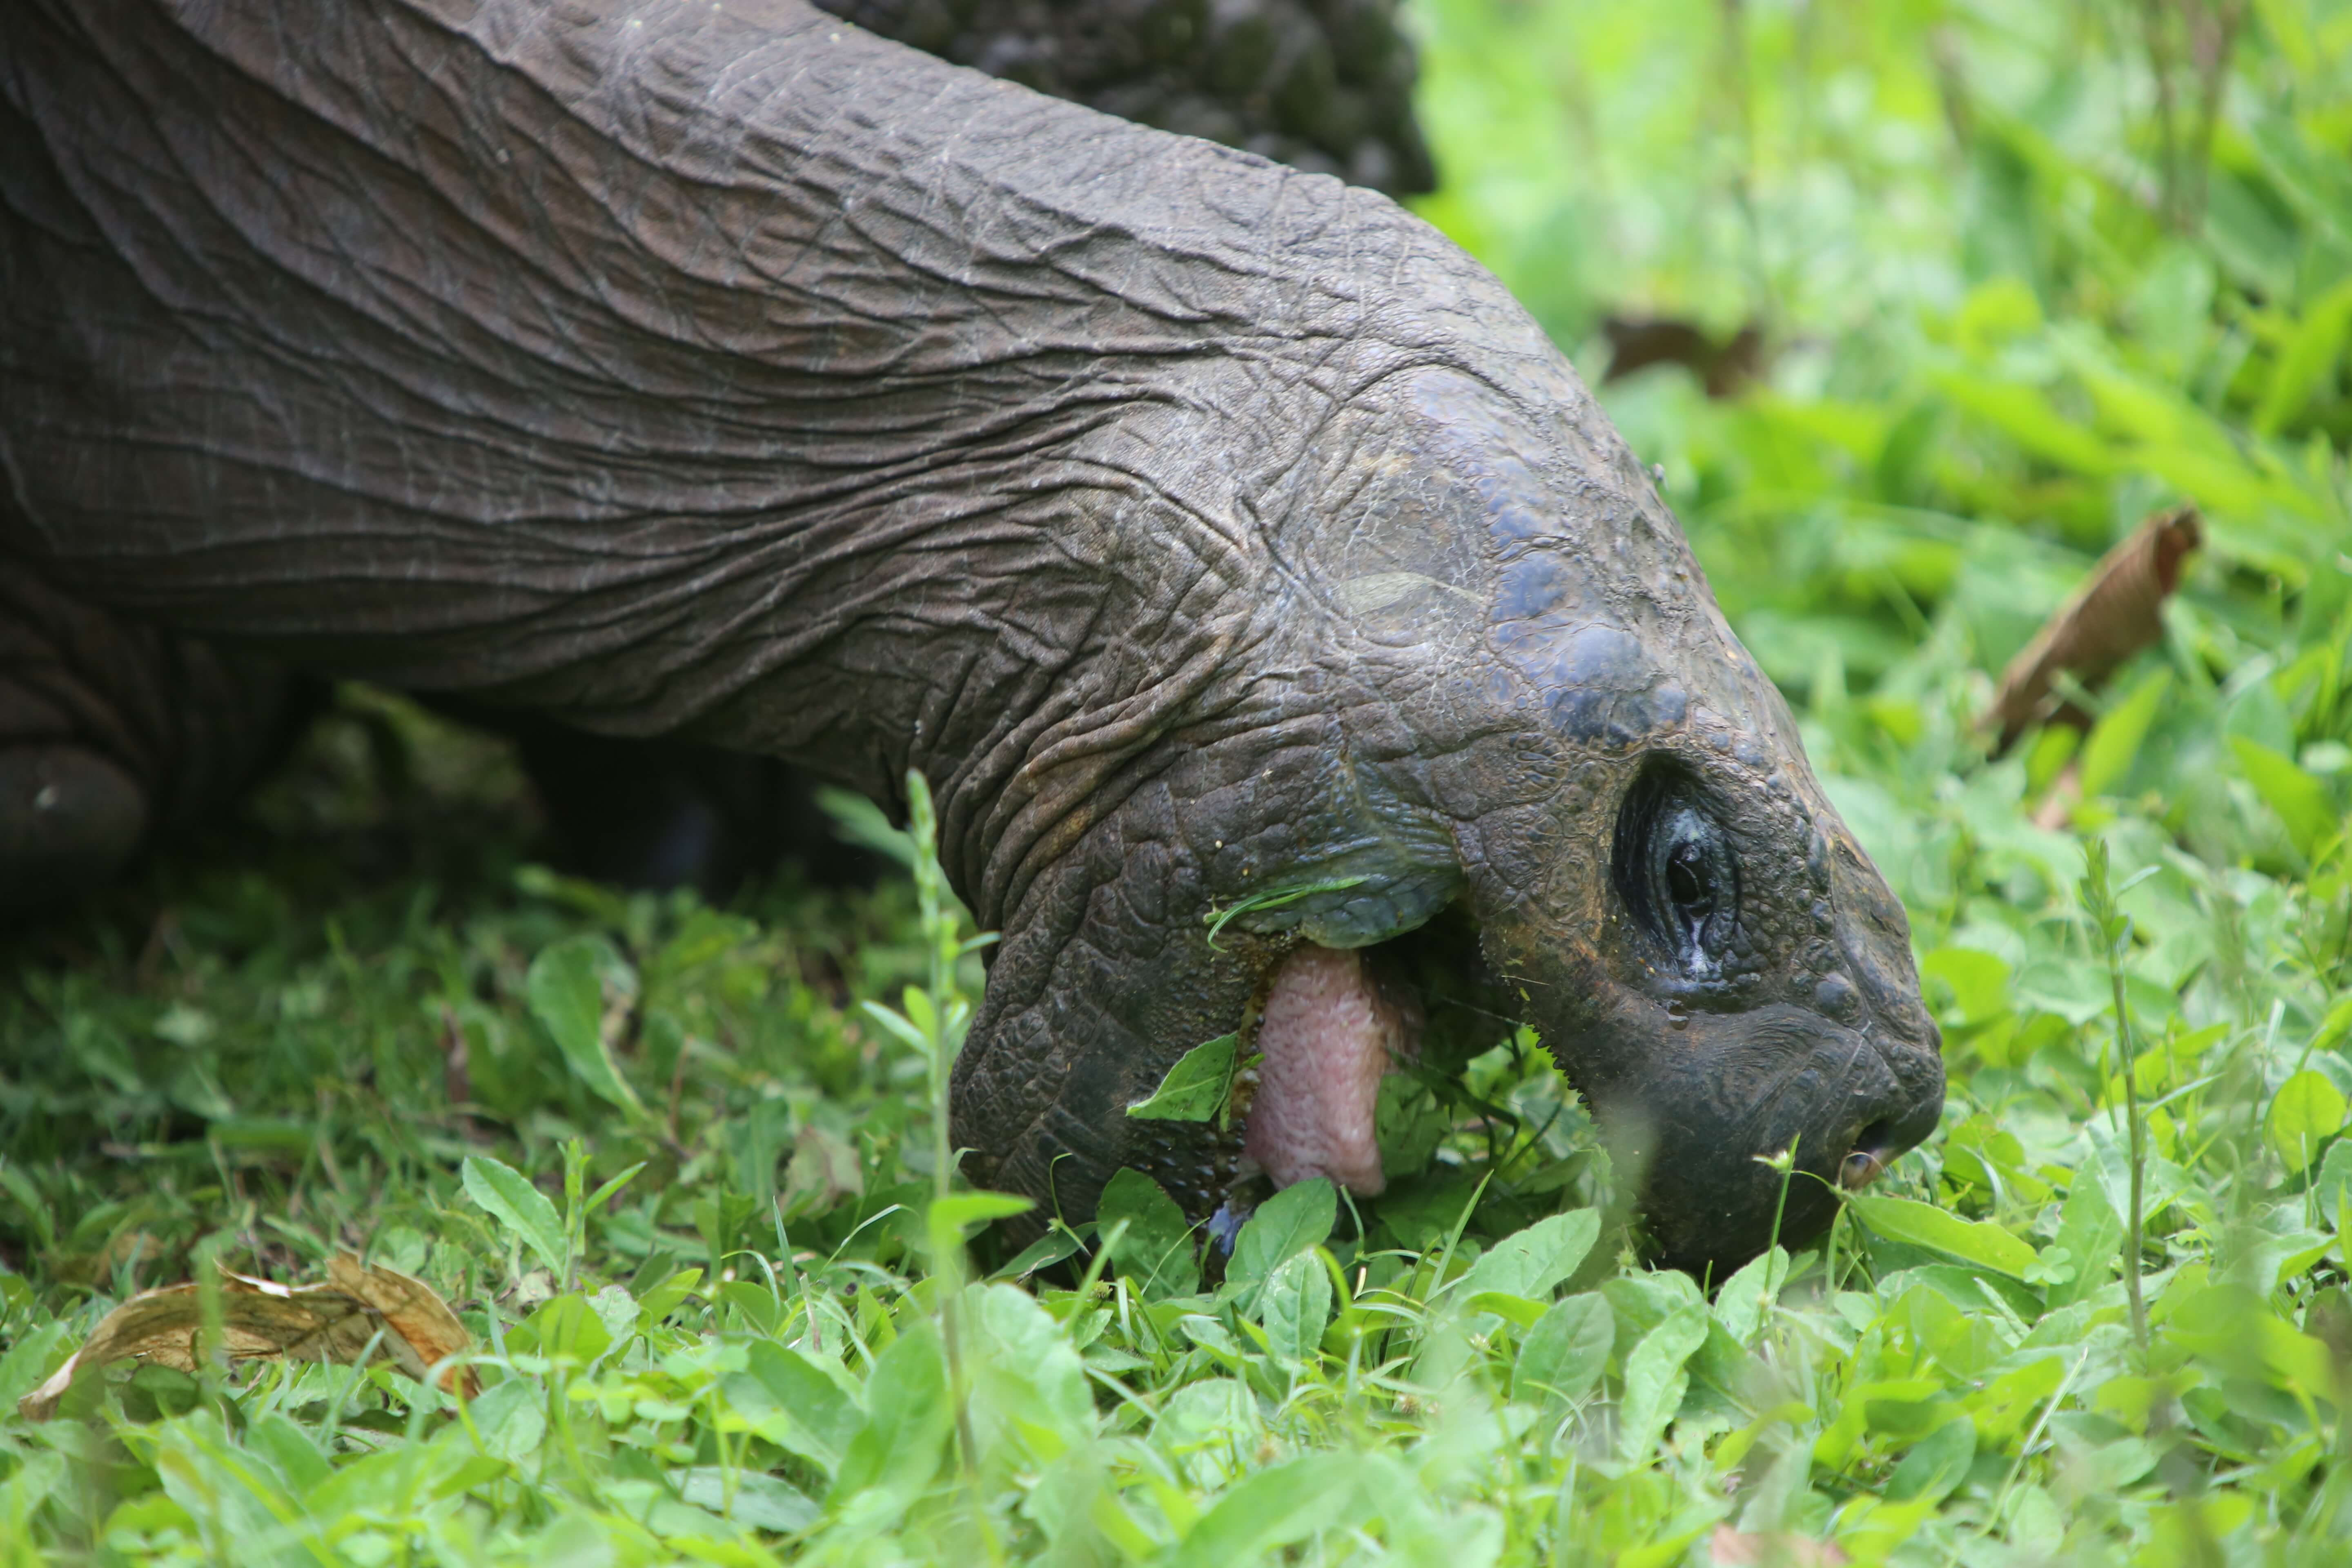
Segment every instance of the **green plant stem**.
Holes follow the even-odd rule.
[[[942,1202],[951,1194],[953,1153],[950,1122],[950,1079],[965,1004],[956,990],[955,967],[961,953],[957,919],[946,897],[944,872],[937,853],[937,818],[926,779],[910,768],[907,779],[919,921],[928,954],[928,983],[932,1003],[928,1043],[931,1104],[934,1204]],[[972,1493],[976,1525],[987,1534],[977,1490],[978,1458],[960,1329],[961,1279],[960,1233],[934,1226],[933,1269],[939,1296],[940,1329],[955,1415],[960,1467]]]
[[[1783,1157],[1787,1163],[1780,1171],[1781,1178],[1767,1250],[1767,1254],[1779,1246],[1779,1239],[1785,1213],[1785,1203],[1790,1182],[1794,1172],[1794,1163],[1800,1139],[1793,1136]]]
[[[2120,963],[2111,950],[2108,963],[2116,1013],[2116,1033],[2122,1061],[2126,1111],[2130,1162],[2125,1281],[2135,1338],[2145,1358],[2149,1344],[2142,1280],[2146,1127],[2137,1091],[2137,1060],[2132,1050]]]
[[[2142,1282],[2144,1187],[2146,1128],[2137,1091],[2137,1058],[2133,1049],[2122,963],[2131,922],[2117,910],[2111,883],[2108,848],[2104,841],[2095,839],[2085,844],[2085,874],[2081,890],[2082,900],[2096,929],[2109,978],[2115,1016],[2114,1040],[2125,1091],[2129,1159],[2129,1179],[2126,1232],[2125,1282],[2134,1337],[2144,1362],[2148,1352],[2148,1333]]]

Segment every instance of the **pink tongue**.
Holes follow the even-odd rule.
[[[1406,1058],[1414,1046],[1404,1013],[1375,988],[1359,952],[1307,944],[1286,959],[1265,1005],[1255,1042],[1264,1058],[1246,1120],[1244,1149],[1282,1186],[1320,1174],[1362,1196],[1377,1195],[1385,1186],[1374,1128],[1380,1083],[1393,1058]]]

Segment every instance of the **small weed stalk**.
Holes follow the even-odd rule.
[[[2145,1359],[2148,1346],[2147,1324],[2141,1281],[2146,1131],[2137,1089],[2137,1058],[2133,1049],[2124,982],[2123,955],[2130,936],[2130,920],[2118,912],[2111,882],[2108,847],[2103,840],[2093,838],[2084,845],[2085,874],[2080,890],[2081,900],[2095,927],[2111,984],[2115,1017],[2114,1038],[2126,1100],[2129,1155],[2129,1190],[2126,1220],[2126,1258],[2125,1281],[2135,1341]]]
[[[1772,1156],[1756,1156],[1757,1161],[1778,1173],[1780,1179],[1769,1237],[1766,1250],[1767,1254],[1779,1246],[1789,1185],[1794,1172],[1795,1161],[1800,1138],[1792,1137],[1788,1149]]]
[[[953,1195],[955,1155],[950,1121],[951,1069],[974,1010],[957,976],[961,959],[994,940],[992,933],[963,940],[961,915],[937,853],[937,816],[927,781],[911,769],[907,775],[911,869],[918,897],[918,922],[927,959],[926,986],[905,990],[901,1012],[866,1003],[868,1015],[924,1056],[928,1072],[932,1129],[932,1200],[928,1227],[942,1343],[953,1400],[960,1460],[966,1484],[974,1489],[975,1517],[984,1535],[990,1534],[977,1496],[979,1454],[971,1417],[960,1312],[963,1276],[961,1243],[963,1223],[1011,1212],[979,1194]],[[988,1542],[992,1561],[999,1555],[992,1534]]]
[[[918,893],[919,924],[928,963],[926,1002],[916,1020],[924,1034],[931,1108],[933,1204],[944,1204],[952,1190],[953,1152],[950,1112],[951,1067],[970,1015],[969,1003],[955,990],[955,970],[960,952],[958,919],[949,897],[936,844],[936,814],[926,779],[911,768],[907,774],[910,834],[917,848],[912,871]],[[978,1451],[970,1416],[967,1373],[962,1363],[959,1310],[962,1275],[959,1227],[934,1227],[934,1258],[943,1342],[954,1401],[960,1454],[967,1478],[977,1472]]]
[[[934,1200],[945,1199],[952,1189],[953,1152],[950,1121],[950,1083],[953,1063],[971,1015],[970,1004],[958,988],[956,969],[966,950],[960,939],[960,920],[937,853],[935,808],[926,782],[919,773],[909,769],[907,778],[909,805],[909,833],[916,849],[912,870],[918,895],[919,925],[927,957],[927,999],[931,1005],[914,1020],[924,1036],[932,1116]]]

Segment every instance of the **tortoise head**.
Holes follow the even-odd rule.
[[[1819,787],[1782,698],[1731,633],[1671,514],[1562,365],[1518,396],[1489,377],[1431,372],[1417,377],[1396,437],[1358,446],[1355,524],[1327,558],[1347,583],[1446,577],[1391,621],[1360,614],[1356,635],[1396,672],[1380,684],[1419,742],[1396,796],[1416,795],[1444,819],[1485,964],[1594,1110],[1620,1162],[1638,1169],[1642,1209],[1659,1261],[1720,1277],[1778,1237],[1791,1245],[1818,1233],[1836,1209],[1836,1188],[1859,1186],[1935,1129],[1943,1098],[1939,1035],[1922,1005],[1905,911]]]
[[[1936,1128],[1944,1091],[1938,1033],[1921,1005],[1904,910],[1797,759],[1702,731],[1656,736],[1601,771],[1591,812],[1597,828],[1532,906],[1484,921],[1487,961],[1507,977],[1562,1068],[1593,1106],[1622,1170],[1631,1166],[1658,1261],[1719,1278],[1778,1237],[1791,1247],[1820,1232],[1836,1209],[1835,1187],[1860,1187]]]

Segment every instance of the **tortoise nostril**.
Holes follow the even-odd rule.
[[[1837,1178],[1840,1185],[1849,1191],[1864,1187],[1883,1173],[1891,1160],[1895,1141],[1891,1123],[1882,1119],[1864,1128],[1855,1137],[1852,1150],[1841,1163]]]

